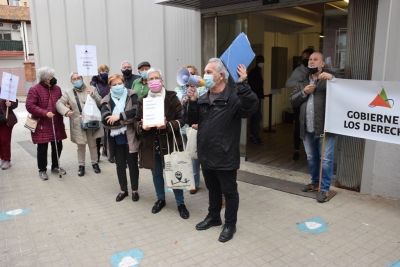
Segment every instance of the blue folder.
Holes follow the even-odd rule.
[[[239,64],[243,64],[247,68],[255,57],[255,54],[252,49],[249,41],[245,33],[240,33],[225,52],[224,52],[220,58],[229,72],[232,78],[236,83],[239,78],[239,76],[237,72],[237,68]]]

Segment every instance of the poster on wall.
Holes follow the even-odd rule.
[[[88,45],[76,45],[76,52],[77,66],[78,74],[81,76],[88,76],[97,75],[98,73],[97,67],[96,46]]]

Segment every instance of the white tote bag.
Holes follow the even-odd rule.
[[[179,151],[178,145],[176,140],[174,131],[172,131],[173,139],[173,150],[174,150],[171,154],[168,141],[168,133],[167,136],[167,142],[168,154],[164,155],[165,169],[164,168],[165,176],[165,181],[166,187],[173,189],[184,189],[188,190],[195,189],[194,177],[193,172],[192,166],[192,162],[191,158],[185,148],[183,143],[184,150],[185,151]],[[181,135],[182,141],[183,142],[183,138]],[[171,128],[172,130],[172,126],[170,123]]]
[[[84,123],[86,123],[94,121],[101,121],[101,113],[94,99],[88,94],[87,97],[85,105],[82,111],[82,119]]]
[[[197,130],[190,127],[189,127],[184,130],[186,130],[187,142],[186,149],[192,159],[198,159],[197,152]]]

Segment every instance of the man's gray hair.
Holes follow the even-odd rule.
[[[74,73],[73,71],[70,75],[70,81],[72,81],[72,77],[76,74],[79,75],[79,76],[83,81],[83,77],[80,75],[79,74],[79,73],[74,71]]]
[[[55,72],[54,69],[51,68],[47,66],[46,66],[38,69],[37,73],[37,77],[39,81],[39,82],[47,80],[54,76]]]
[[[223,73],[224,75],[224,82],[226,83],[228,82],[229,74],[229,73],[225,67],[222,61],[218,58],[212,58],[207,62],[210,63],[215,63],[216,65],[216,72],[219,73]]]
[[[149,76],[149,74],[154,72],[158,72],[160,76],[161,79],[162,77],[162,73],[160,69],[152,68],[151,68],[147,70],[147,76]]]
[[[123,66],[125,63],[128,63],[132,69],[132,64],[128,61],[123,61],[121,64],[121,70]]]

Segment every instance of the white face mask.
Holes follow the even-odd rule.
[[[258,67],[263,68],[264,64],[265,63],[260,62],[259,64],[258,62]]]

